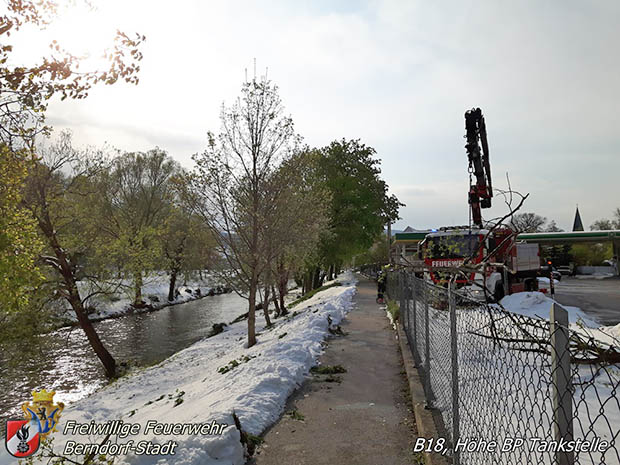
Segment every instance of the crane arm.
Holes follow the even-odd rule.
[[[485,121],[480,108],[475,108],[465,113],[465,120],[466,136],[467,142],[465,146],[469,161],[470,169],[476,178],[476,182],[470,186],[469,197],[468,201],[472,212],[472,216],[474,224],[481,228],[483,227],[481,212],[481,208],[487,208],[491,207],[491,199],[493,195],[492,188],[488,146]]]

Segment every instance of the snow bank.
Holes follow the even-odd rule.
[[[540,292],[518,292],[504,297],[500,302],[505,309],[511,312],[534,318],[549,319],[551,304],[555,301]],[[574,307],[562,305],[556,302],[556,304],[560,305],[568,311],[569,323],[584,325],[591,328],[600,326],[595,320],[589,317],[578,307]]]
[[[141,455],[117,456],[117,463],[140,465],[170,463],[188,465],[230,464],[241,465],[245,460],[239,432],[234,425],[232,413],[236,413],[244,430],[257,436],[279,418],[289,395],[302,382],[322,351],[322,342],[328,331],[328,316],[333,324],[338,324],[351,308],[356,286],[351,272],[338,277],[343,286],[332,287],[295,306],[288,317],[276,320],[273,327],[266,329],[262,314],[257,316],[257,345],[246,349],[247,326],[244,322],[227,327],[223,333],[201,341],[174,355],[160,364],[129,377],[123,378],[65,409],[58,432],[54,434],[56,452],[61,452],[68,439],[80,442],[100,442],[102,438],[90,438],[63,434],[62,429],[70,419],[82,423],[94,420],[101,423],[120,418],[126,423],[138,423],[142,426],[140,435],[117,441],[146,439],[162,444],[171,439],[178,443],[175,455],[166,457]],[[172,435],[166,436],[144,435],[144,427],[149,419],[164,423],[224,423],[229,425],[222,435]]]
[[[613,326],[602,326],[594,319],[588,316],[578,307],[567,306],[554,302],[567,310],[569,319],[569,327],[573,330],[587,337],[591,337],[604,344],[620,347],[620,324]],[[505,309],[511,312],[534,318],[549,319],[551,304],[555,301],[540,292],[520,292],[504,297],[500,302]]]

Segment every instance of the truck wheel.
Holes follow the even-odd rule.
[[[503,298],[505,294],[504,291],[504,287],[502,282],[498,282],[495,286],[495,289],[493,294],[496,301],[497,302],[498,302]]]

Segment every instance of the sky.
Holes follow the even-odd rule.
[[[74,53],[91,53],[90,66],[97,65],[96,52],[108,45],[115,28],[146,35],[138,87],[121,84],[95,87],[86,100],[50,102],[48,120],[57,130],[70,129],[77,145],[112,145],[124,151],[145,151],[158,145],[187,168],[192,168],[191,155],[205,149],[207,131],[218,132],[220,106],[234,102],[247,75],[266,75],[277,84],[284,104],[308,146],[322,147],[337,139],[358,139],[377,150],[383,178],[405,206],[394,228],[426,228],[469,223],[467,196],[469,182],[464,144],[464,111],[480,106],[486,118],[492,175],[495,187],[506,190],[508,178],[513,189],[529,196],[522,210],[536,212],[570,231],[577,203],[586,228],[598,218],[609,217],[620,204],[620,90],[619,29],[620,1],[545,1],[325,1],[183,1],[93,0],[94,9],[89,9],[75,0],[46,31],[25,29],[15,41],[15,55],[26,62],[49,53],[47,46],[53,37]],[[485,219],[501,215],[508,210],[502,198],[497,196],[491,209],[482,211]]]

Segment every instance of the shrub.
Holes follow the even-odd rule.
[[[398,321],[399,317],[399,306],[397,302],[393,300],[388,300],[387,305],[387,310],[391,315],[394,322]]]

